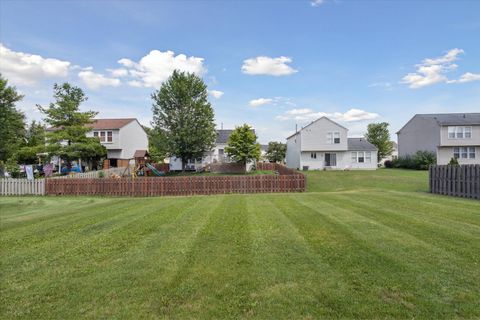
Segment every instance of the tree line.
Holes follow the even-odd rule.
[[[47,106],[35,105],[43,116],[44,123],[33,121],[27,124],[25,115],[16,105],[25,97],[13,86],[8,86],[8,80],[0,75],[0,147],[0,174],[5,170],[12,172],[18,170],[18,164],[32,164],[49,161],[52,156],[57,156],[68,166],[74,161],[80,161],[91,164],[97,163],[106,156],[106,149],[97,138],[87,137],[86,133],[91,130],[89,126],[98,112],[93,110],[81,111],[80,108],[88,99],[83,90],[68,83],[53,85],[53,101]],[[175,70],[166,82],[151,95],[153,117],[152,128],[144,127],[149,137],[149,149],[153,159],[160,162],[170,155],[181,159],[183,171],[188,160],[200,158],[213,149],[217,135],[215,127],[214,112],[208,100],[208,91],[206,85],[201,78],[194,74]],[[225,152],[235,161],[245,163],[260,159],[260,147],[257,136],[249,125],[245,124],[236,128],[229,138]],[[281,162],[285,159],[286,145],[279,142],[271,142],[268,147],[267,158],[274,162]],[[51,130],[46,130],[46,124]]]

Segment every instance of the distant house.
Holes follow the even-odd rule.
[[[434,152],[437,156],[437,164],[448,164],[452,158],[457,158],[460,164],[480,164],[479,154],[480,150],[480,113],[452,113],[450,114],[417,114],[409,121],[397,132],[398,140],[398,149],[399,157],[415,154],[418,151],[429,151]]]
[[[286,163],[287,167],[305,170],[320,169],[377,169],[377,148],[363,138],[348,138],[348,129],[333,121],[326,117],[321,117],[287,138],[287,146]]]
[[[227,163],[232,161],[225,151],[230,136],[233,131],[232,129],[221,129],[217,131],[217,136],[214,148],[210,151],[204,154],[203,158],[195,159],[189,159],[186,165],[186,170],[193,171],[198,170],[202,168],[211,163],[216,163],[218,162]],[[182,160],[174,156],[169,159],[170,167],[170,171],[178,171],[182,170]]]
[[[101,144],[105,146],[107,150],[107,156],[104,162],[104,167],[120,167],[127,166],[137,150],[148,150],[148,136],[143,128],[136,118],[124,118],[120,119],[94,119],[93,123],[89,124],[91,131],[87,132],[86,137],[96,137],[100,140]],[[57,130],[54,128],[48,128],[47,131],[52,131]]]
[[[129,162],[129,160],[134,158],[134,155],[137,150],[148,150],[148,137],[146,132],[136,118],[125,118],[123,119],[95,119],[93,123],[91,124],[92,130],[87,133],[87,136],[92,137],[98,137],[102,145],[104,145],[107,149],[107,161],[103,164],[109,167],[126,166]]]
[[[391,161],[398,158],[398,144],[394,141],[390,141],[390,142],[392,146],[392,153],[388,156],[380,160],[379,164],[384,165],[385,161]]]

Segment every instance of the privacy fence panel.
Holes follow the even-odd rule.
[[[175,196],[198,195],[220,194],[231,193],[258,193],[281,192],[301,192],[305,191],[306,182],[304,176],[300,174],[292,175],[268,175],[246,176],[209,176],[187,177],[153,177],[110,179],[47,179],[46,188],[46,194],[51,195],[94,195],[117,196]]]
[[[265,193],[288,192],[304,192],[306,188],[306,178],[303,174],[279,164],[260,164],[256,167],[261,170],[272,170],[277,174],[269,175],[227,176],[194,176],[172,177],[150,177],[110,179],[88,178],[79,179],[75,178],[65,179],[47,179],[45,191],[49,195],[94,195],[117,196],[170,196],[201,195],[235,193]]]
[[[429,186],[431,194],[432,193],[469,198],[480,199],[480,165],[463,165],[459,166],[443,165],[438,165],[436,166],[430,166],[429,171]]]
[[[45,195],[45,179],[30,180],[24,179],[19,179],[7,178],[5,179],[0,179],[0,195],[4,196],[17,195]]]

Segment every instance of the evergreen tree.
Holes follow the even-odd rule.
[[[61,85],[54,84],[54,95],[55,102],[49,104],[48,108],[37,105],[39,109],[45,116],[45,121],[54,129],[47,133],[47,152],[53,155],[57,155],[68,164],[74,160],[80,159],[90,161],[97,161],[106,155],[106,148],[102,146],[98,138],[90,137],[86,137],[86,133],[90,131],[93,117],[98,113],[94,111],[90,111],[80,112],[80,105],[88,99],[81,88],[71,86],[68,82]]]

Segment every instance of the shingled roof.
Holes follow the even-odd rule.
[[[228,139],[231,134],[234,130],[230,129],[221,129],[219,130],[215,130],[217,131],[217,135],[216,144],[226,144],[228,143]],[[256,130],[252,129],[252,132],[255,133],[255,131]]]
[[[348,138],[347,143],[348,141],[348,150],[351,151],[377,151],[377,150],[376,146],[372,144],[363,138]]]
[[[134,118],[123,118],[119,119],[94,119],[94,121],[90,126],[95,130],[117,129],[119,129],[131,122],[137,120]]]
[[[397,133],[397,134],[401,132],[407,125],[412,119],[417,118],[423,119],[432,122],[436,122],[439,126],[454,125],[452,126],[459,125],[457,126],[466,125],[480,125],[480,113],[447,113],[443,114],[417,114],[404,125]]]

